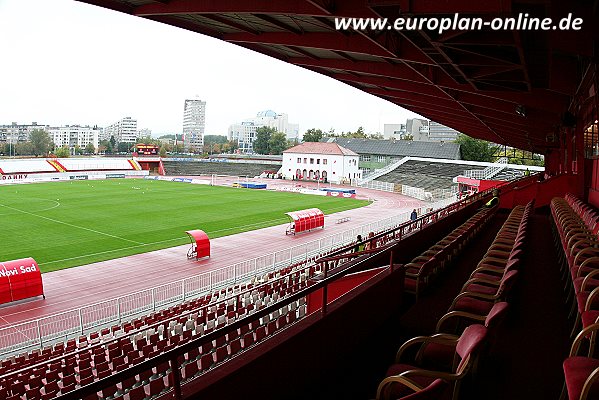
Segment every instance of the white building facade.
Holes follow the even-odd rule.
[[[123,142],[128,143],[135,143],[138,136],[137,124],[137,120],[133,119],[130,117],[126,117],[105,128],[101,137],[101,140],[109,140],[113,135],[117,143]]]
[[[203,141],[205,130],[206,102],[198,99],[186,99],[184,104],[183,127],[183,139],[185,148],[195,151],[202,151],[203,147]]]
[[[69,125],[61,127],[52,127],[48,129],[49,136],[57,148],[66,146],[73,150],[77,146],[84,150],[91,142],[97,152],[99,141],[103,131],[102,128],[96,127],[74,125],[68,126]]]
[[[15,122],[10,123],[12,124],[0,125],[0,143],[8,143],[15,144],[19,142],[24,142],[29,141],[29,136],[32,131],[37,130],[43,130],[47,132],[50,126],[46,125],[40,125],[33,121],[31,124],[19,124]]]
[[[315,180],[324,182],[341,183],[348,183],[361,178],[361,173],[358,167],[359,158],[358,154],[335,143],[311,142],[307,142],[291,148],[283,152],[283,161],[281,172],[286,179],[305,180]]]
[[[299,124],[293,124],[288,122],[288,115],[284,113],[277,113],[271,110],[267,110],[258,113],[255,118],[248,119],[240,123],[231,125],[228,130],[228,139],[238,142],[239,150],[243,153],[253,153],[253,143],[256,137],[256,129],[260,127],[267,127],[276,129],[277,132],[281,132],[285,134],[288,140],[299,140]]]

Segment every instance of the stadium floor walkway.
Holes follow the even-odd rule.
[[[377,200],[373,204],[360,208],[337,213],[325,218],[325,228],[293,236],[285,236],[286,224],[271,227],[215,239],[211,241],[211,258],[198,261],[188,260],[186,255],[190,245],[180,246],[43,274],[43,280],[46,299],[35,298],[0,306],[0,328],[28,320],[35,319],[133,293],[232,265],[239,262],[342,232],[365,224],[407,212],[416,207],[420,207],[421,201],[397,194],[364,189],[359,189],[360,195]],[[351,217],[350,221],[336,225],[335,220],[344,217]],[[272,185],[292,183],[290,181],[272,180]],[[310,184],[302,183],[305,187]]]

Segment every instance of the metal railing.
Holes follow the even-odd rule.
[[[373,181],[370,181],[359,183],[355,186],[359,187],[376,190],[388,192],[394,192],[395,184],[393,183],[385,182],[381,181],[377,181],[371,180]]]
[[[508,161],[507,157],[503,157],[496,161],[496,163],[501,165],[495,165],[489,166],[482,170],[468,170],[464,171],[464,176],[475,179],[489,179],[496,175],[501,171],[506,168]]]
[[[382,168],[376,170],[364,176],[359,180],[359,184],[367,183],[373,180],[390,172],[409,160],[409,157],[404,157],[400,159],[389,164]]]

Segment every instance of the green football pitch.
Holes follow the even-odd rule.
[[[0,186],[0,262],[31,256],[37,261],[42,272],[46,272],[189,243],[185,230],[203,229],[211,239],[280,224],[289,221],[284,212],[316,207],[328,214],[367,205],[368,201],[281,192],[187,184],[183,183],[151,180],[116,179],[103,181],[78,181]]]

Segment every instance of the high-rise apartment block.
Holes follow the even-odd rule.
[[[111,137],[114,137],[117,143],[123,142],[128,143],[135,143],[138,136],[137,125],[137,120],[133,119],[130,117],[125,117],[104,129],[102,137],[103,140],[110,140]]]
[[[203,139],[205,131],[205,124],[206,102],[198,99],[186,99],[184,104],[183,127],[183,139],[185,148],[194,151],[202,151],[203,145]]]

